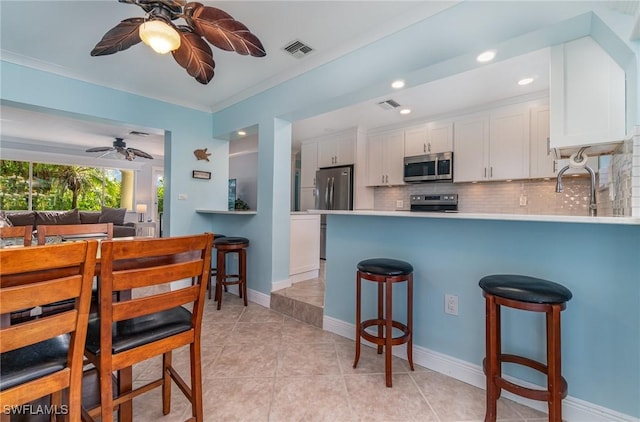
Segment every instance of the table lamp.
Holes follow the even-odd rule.
[[[145,204],[137,204],[136,207],[136,211],[139,215],[139,222],[144,222],[144,215],[147,211],[147,205]]]

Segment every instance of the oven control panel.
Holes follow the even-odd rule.
[[[445,211],[454,212],[458,210],[458,194],[452,193],[447,194],[419,194],[411,195],[410,199],[411,211],[437,212],[447,212]]]

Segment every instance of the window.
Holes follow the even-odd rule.
[[[0,160],[0,209],[7,210],[66,210],[76,208],[84,210],[99,210],[102,205],[112,207],[120,207],[132,209],[134,188],[133,177],[133,172],[128,170],[40,163],[6,160]]]

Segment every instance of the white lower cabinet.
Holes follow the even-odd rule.
[[[395,130],[393,131],[372,134],[368,136],[367,156],[368,162],[368,186],[376,186],[399,185],[404,184],[404,130]]]
[[[529,107],[524,104],[496,109],[486,113],[471,116],[455,121],[454,152],[454,182],[462,182],[520,179],[529,178]]]
[[[301,188],[300,193],[300,211],[305,211],[311,209],[315,209],[315,188]]]

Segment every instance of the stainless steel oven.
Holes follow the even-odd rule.
[[[418,156],[405,157],[404,162],[404,181],[407,183],[418,183],[432,181],[453,181],[453,152],[445,152],[443,153],[437,153]]]
[[[448,194],[412,194],[410,200],[410,211],[429,212],[458,212],[458,194],[454,193],[450,193]]]

